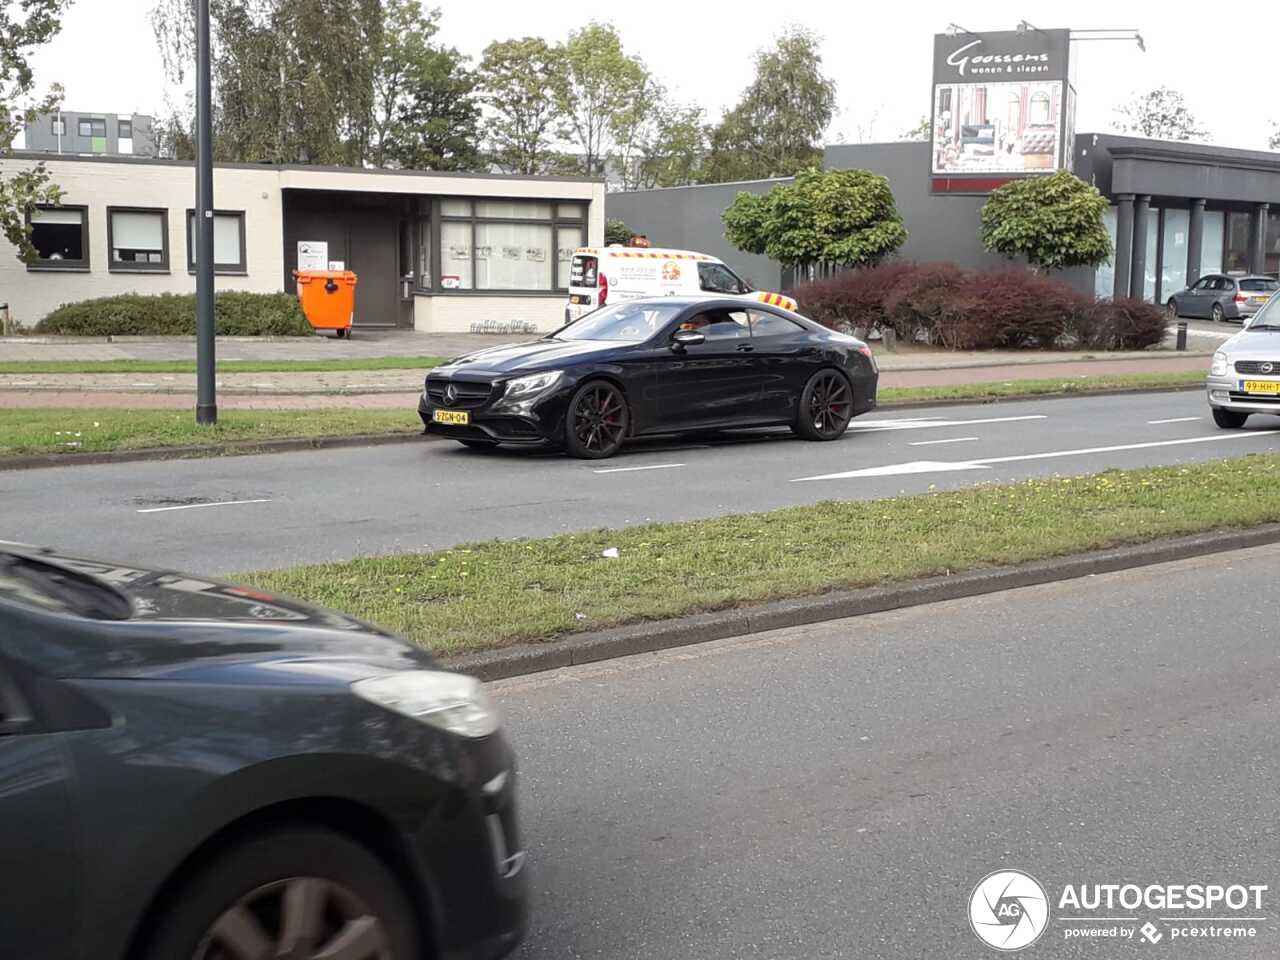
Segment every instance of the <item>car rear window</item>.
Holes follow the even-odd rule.
[[[593,288],[597,287],[598,258],[590,255],[576,254],[572,258],[570,277],[570,286],[576,287]]]
[[[1239,281],[1240,290],[1255,292],[1273,292],[1280,288],[1280,281],[1269,279],[1246,279]]]

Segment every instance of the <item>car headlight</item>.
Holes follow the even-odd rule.
[[[1213,376],[1226,376],[1228,372],[1228,358],[1226,354],[1222,352],[1217,352],[1213,355],[1210,373]]]
[[[412,670],[390,673],[356,681],[351,684],[352,691],[363,699],[405,716],[462,737],[481,738],[492,734],[500,727],[500,714],[480,682],[469,676],[441,671]]]
[[[563,372],[558,370],[529,375],[513,379],[507,382],[502,398],[506,402],[520,402],[536,396],[554,387],[563,378]]]

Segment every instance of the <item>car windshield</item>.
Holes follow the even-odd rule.
[[[132,610],[128,599],[105,583],[72,570],[19,554],[0,553],[0,597],[46,610],[103,620],[128,619]]]
[[[598,310],[563,328],[551,335],[553,339],[568,340],[593,340],[638,343],[647,340],[669,323],[683,309],[683,305],[673,303],[629,302]]]
[[[1247,321],[1246,330],[1280,329],[1280,297],[1272,297],[1261,307],[1251,320]]]

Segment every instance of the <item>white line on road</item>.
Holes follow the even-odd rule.
[[[978,440],[978,437],[960,437],[958,438],[951,438],[923,441],[910,442],[907,444],[913,446],[926,445],[932,445],[945,444]]]
[[[255,499],[189,504],[152,508],[138,509],[137,513],[144,514],[200,508],[272,502],[270,498]]]
[[[794,479],[790,482],[799,482],[924,473],[978,470],[997,464],[1076,456],[1202,443],[1253,439],[1276,435],[1278,430],[1244,432],[1229,432],[1199,437],[1069,450],[952,462],[918,461]]]
[[[672,463],[668,464],[662,464],[630,467],[599,469],[592,471],[597,474],[606,474],[654,470],[684,467],[684,463]]]
[[[149,388],[157,386],[157,384],[153,382],[137,382],[129,384],[132,387],[138,387]]]
[[[1046,415],[1023,415],[1016,416],[963,420],[937,419],[870,421],[850,426],[849,432],[879,432],[891,430],[903,430],[999,423],[1041,420],[1046,419]]]
[[[1203,418],[1195,415],[1189,417],[1185,417],[1162,419],[1147,421],[1148,425],[1156,425],[1197,421]]]

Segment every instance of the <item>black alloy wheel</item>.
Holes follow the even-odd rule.
[[[566,448],[571,455],[584,459],[602,459],[613,455],[623,445],[629,425],[629,412],[625,398],[617,387],[607,381],[591,381],[580,388],[571,401],[566,418]]]
[[[835,370],[822,370],[811,378],[801,394],[799,409],[793,431],[807,440],[824,441],[837,439],[845,432],[853,416],[853,398],[851,385],[847,378]]]
[[[283,958],[287,960],[413,960],[421,954],[413,911],[394,878],[376,857],[350,840],[327,831],[302,827],[252,839],[213,862],[165,901],[168,905],[144,955],[148,960],[247,960],[254,958]]]

